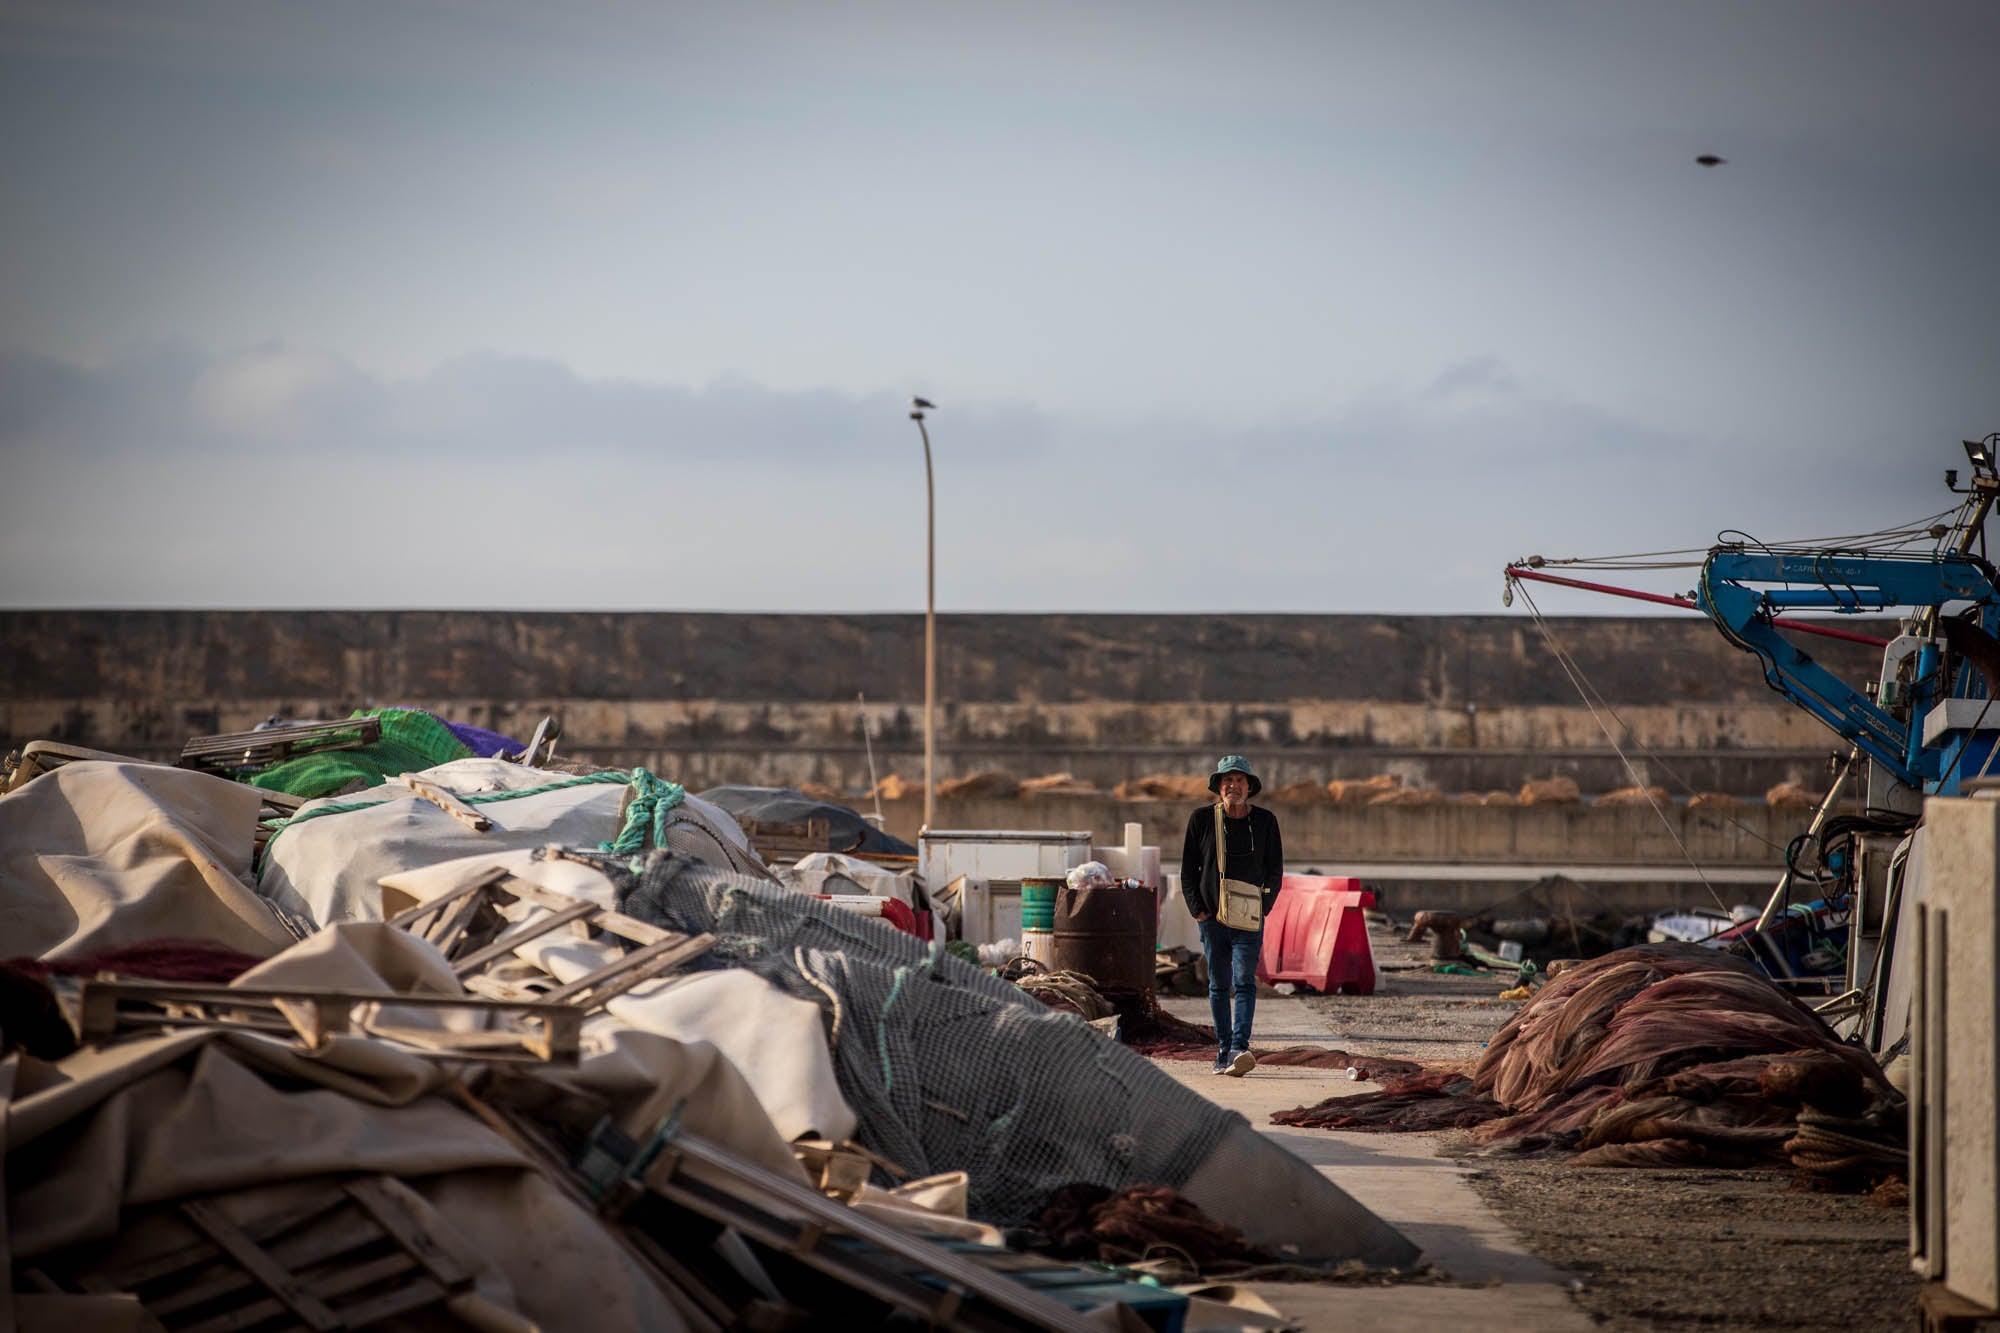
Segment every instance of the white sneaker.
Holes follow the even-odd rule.
[[[1225,1071],[1231,1077],[1242,1077],[1253,1069],[1257,1064],[1256,1057],[1246,1050],[1236,1054]]]

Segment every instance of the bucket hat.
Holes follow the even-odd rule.
[[[1208,781],[1208,787],[1211,792],[1219,792],[1219,782],[1225,774],[1233,772],[1242,774],[1248,779],[1250,786],[1249,795],[1254,798],[1261,791],[1262,783],[1245,758],[1240,755],[1233,754],[1222,756]]]

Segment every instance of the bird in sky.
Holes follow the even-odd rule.
[[[935,405],[921,396],[912,396],[911,403],[913,409],[922,410],[934,410]]]
[[[1704,167],[1712,167],[1724,164],[1727,160],[1714,154],[1703,154],[1696,157],[1695,162]]]

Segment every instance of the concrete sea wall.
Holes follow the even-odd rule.
[[[1590,792],[1629,784],[1614,738],[1650,782],[1753,794],[1789,777],[1815,783],[1835,740],[1764,687],[1754,659],[1731,648],[1702,619],[1572,618],[1551,625],[1612,711],[1586,710],[1525,617],[942,615],[939,630],[939,778],[999,767],[1023,777],[1067,770],[1104,788],[1144,773],[1202,771],[1223,750],[1250,752],[1271,784],[1395,773],[1409,782],[1452,790],[1510,789],[1528,778],[1568,773]],[[907,615],[738,615],[682,613],[23,611],[0,613],[0,742],[50,738],[150,757],[170,756],[189,735],[244,729],[270,717],[338,717],[361,705],[412,704],[524,737],[546,713],[561,718],[565,752],[609,764],[644,763],[698,787],[730,782],[867,788],[871,744],[877,774],[921,775],[922,617]],[[1871,669],[1871,650],[1828,642],[1821,659],[1857,680]]]

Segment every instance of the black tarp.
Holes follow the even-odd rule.
[[[825,850],[890,855],[916,855],[917,848],[874,827],[857,812],[846,807],[814,799],[795,789],[732,785],[725,785],[699,792],[698,796],[727,810],[732,816],[752,818],[760,823],[803,823],[816,819],[826,819],[829,831],[829,847]]]

